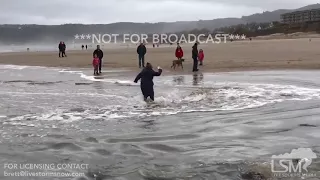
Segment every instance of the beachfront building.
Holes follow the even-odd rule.
[[[281,15],[281,19],[282,23],[287,24],[298,24],[308,22],[314,22],[319,21],[320,23],[320,9],[313,9],[311,10],[299,11],[289,12],[291,13],[286,13]]]

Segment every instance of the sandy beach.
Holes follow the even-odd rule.
[[[311,42],[306,38],[302,39],[283,39],[246,41],[230,42],[218,44],[200,44],[199,49],[204,49],[205,55],[204,66],[199,68],[202,71],[207,72],[230,71],[255,70],[282,69],[320,69],[320,39],[314,38]],[[67,51],[68,58],[58,58],[58,52],[28,52],[0,53],[0,64],[26,65],[35,66],[62,67],[71,67],[82,68],[91,67],[92,55],[92,50],[75,50],[71,51]],[[104,69],[113,68],[119,68],[138,69],[138,63],[136,49],[132,48],[119,47],[118,49],[112,48],[109,49],[104,46],[104,58],[103,63]],[[150,62],[155,66],[160,66],[167,70],[171,70],[170,67],[174,59],[175,45],[170,46],[172,47],[149,48],[146,57],[146,62]],[[185,70],[178,69],[174,72],[181,73],[187,73],[191,72],[192,65],[191,50],[191,44],[184,44],[182,46],[186,60],[184,64]]]

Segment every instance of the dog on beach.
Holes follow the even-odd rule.
[[[180,65],[183,70],[183,65],[184,59],[179,59],[177,60],[173,60],[171,68],[174,68],[175,69],[177,65],[179,67]]]

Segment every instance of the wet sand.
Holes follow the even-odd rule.
[[[207,72],[230,71],[255,70],[290,69],[320,69],[320,39],[312,39],[311,43],[308,39],[289,39],[287,40],[259,40],[247,41],[231,42],[219,44],[200,44],[199,49],[204,49],[205,55],[204,66],[199,68],[202,71]],[[92,50],[80,50],[76,51],[67,51],[68,58],[58,58],[58,52],[28,52],[0,53],[0,64],[26,65],[33,66],[64,67],[71,67],[82,68],[91,67],[92,55]],[[119,49],[103,49],[105,55],[103,64],[104,69],[113,68],[119,68],[138,69],[138,63],[136,49],[132,48],[119,47]],[[175,48],[175,44],[169,47],[149,48],[146,57],[146,62],[150,62],[155,66],[160,66],[169,71],[172,62],[175,58],[174,54]],[[175,72],[182,72],[186,73],[191,72],[192,65],[191,50],[191,43],[182,45],[184,52],[186,61],[184,64],[185,70],[178,68]]]

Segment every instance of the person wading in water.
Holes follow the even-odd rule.
[[[153,85],[154,87],[153,78],[155,76],[159,76],[162,74],[162,70],[159,66],[158,68],[158,72],[154,71],[152,65],[149,63],[147,63],[145,68],[137,75],[134,81],[136,84],[141,78],[141,81],[140,85],[142,93],[144,97],[144,101],[147,101],[147,99],[149,96],[151,100],[154,101],[154,90]]]

